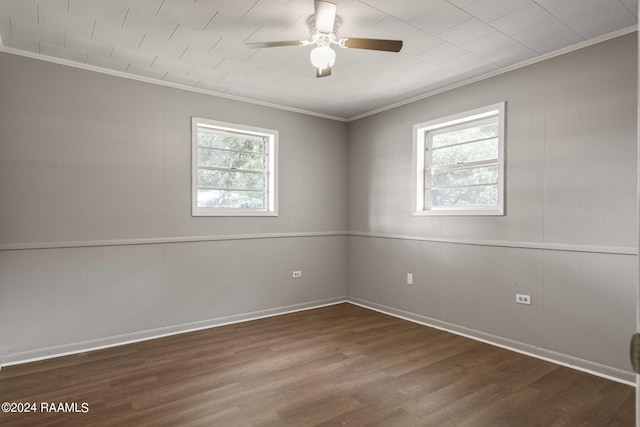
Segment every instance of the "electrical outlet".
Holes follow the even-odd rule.
[[[302,271],[293,271],[292,276],[294,278],[301,278],[302,276]]]
[[[411,285],[415,284],[413,282],[413,274],[411,273],[407,273],[407,285]]]
[[[516,302],[520,304],[522,304],[531,305],[531,296],[529,295],[520,294],[516,294]]]

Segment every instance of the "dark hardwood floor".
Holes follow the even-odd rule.
[[[436,426],[634,426],[634,388],[452,334],[398,319],[350,304],[338,305],[169,337],[77,355],[5,368],[0,371],[0,402],[65,403],[88,403],[88,413],[41,413],[0,413],[0,425],[17,426],[292,426],[321,425]]]

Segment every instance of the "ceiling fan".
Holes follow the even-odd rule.
[[[403,46],[403,42],[399,40],[393,40],[358,38],[337,38],[337,33],[342,21],[336,14],[336,4],[328,1],[315,0],[315,14],[311,15],[307,20],[312,40],[292,41],[276,41],[268,42],[246,43],[248,48],[259,48],[293,46],[300,46],[317,45],[310,53],[311,64],[316,68],[316,77],[325,77],[331,75],[331,67],[335,64],[336,54],[330,45],[337,45],[342,48],[351,48],[395,52],[399,52]]]

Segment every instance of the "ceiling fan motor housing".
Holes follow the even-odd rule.
[[[312,40],[312,43],[315,43],[319,46],[326,46],[337,43],[337,36],[342,20],[336,15],[335,17],[333,31],[329,33],[319,31],[316,27],[316,14],[310,16],[307,20],[307,25],[308,25]]]

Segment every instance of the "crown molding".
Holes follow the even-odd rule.
[[[631,33],[638,30],[638,24],[609,33],[545,54],[532,58],[504,68],[469,79],[413,97],[354,116],[347,119],[348,123],[354,121],[373,115],[399,107],[412,103],[455,89],[493,77],[534,64],[559,56],[612,39]]]
[[[33,52],[25,51],[4,46],[0,41],[0,52],[6,53],[29,58],[99,73],[171,88],[188,91],[217,97],[286,111],[327,119],[343,122],[348,122],[346,118],[293,107],[249,98],[205,89],[151,78],[147,77],[77,62],[45,55]]]
[[[68,60],[48,56],[37,53],[25,51],[4,46],[0,37],[0,52],[7,53],[58,64],[109,75],[143,82],[217,97],[306,115],[348,123],[354,121],[412,103],[455,89],[490,78],[587,47],[637,31],[638,24],[609,33],[545,54],[541,55],[495,71],[438,89],[350,117],[342,117],[254,99],[246,97],[219,92],[155,79]]]

